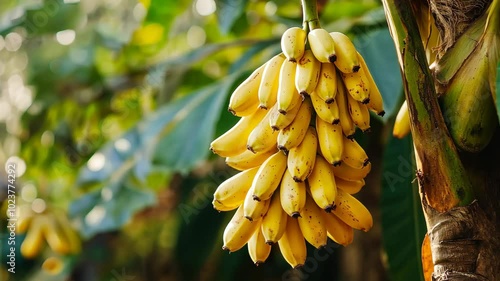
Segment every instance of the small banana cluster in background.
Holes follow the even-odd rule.
[[[19,214],[18,223],[16,231],[19,233],[26,233],[25,239],[22,243],[20,250],[21,254],[27,258],[34,258],[41,252],[45,241],[52,251],[58,254],[74,254],[80,252],[81,248],[81,242],[79,237],[75,230],[71,228],[70,223],[64,213],[47,209],[40,213],[34,212],[29,204],[21,205]]]
[[[367,208],[352,195],[358,192],[365,184],[364,179],[372,167],[365,152],[354,138],[356,127],[364,132],[370,129],[370,110],[382,116],[384,112],[382,97],[363,59],[347,36],[338,32],[328,32],[320,27],[309,32],[297,27],[292,27],[283,33],[281,43],[282,51],[254,71],[230,96],[229,111],[242,119],[229,130],[211,143],[211,151],[226,158],[226,164],[240,172],[220,184],[214,194],[213,207],[219,211],[237,210],[223,233],[223,248],[232,252],[240,249],[247,244],[250,256],[255,264],[263,263],[270,253],[272,244],[277,243],[284,258],[294,268],[302,266],[307,258],[306,241],[317,248],[325,246],[329,238],[341,245],[349,245],[353,239],[353,229],[368,231],[374,222]]]

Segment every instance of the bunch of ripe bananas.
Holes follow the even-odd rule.
[[[27,233],[21,246],[20,251],[23,256],[27,258],[33,258],[37,256],[43,248],[45,240],[50,248],[56,253],[61,254],[71,254],[78,253],[81,248],[81,242],[79,236],[70,226],[68,219],[61,212],[46,210],[42,213],[37,213],[31,210],[30,205],[22,205],[20,208],[20,217],[18,218],[17,233]]]
[[[305,240],[318,249],[326,245],[328,237],[340,245],[349,245],[353,240],[353,229],[368,231],[373,225],[372,216],[365,206],[351,195],[358,192],[365,184],[364,179],[372,167],[365,151],[353,138],[357,127],[364,132],[370,129],[370,110],[380,115],[384,114],[382,97],[363,59],[347,36],[338,32],[330,33],[320,27],[309,32],[297,27],[293,27],[284,32],[281,42],[282,51],[254,71],[230,96],[229,111],[241,118],[237,124],[211,143],[211,150],[226,159],[227,164],[240,172],[222,183],[215,191],[213,205],[217,211],[237,210],[223,233],[223,248],[232,252],[238,250],[248,243],[249,254],[255,264],[263,263],[269,255],[272,244],[277,243],[286,261],[294,268],[304,264],[307,255]]]

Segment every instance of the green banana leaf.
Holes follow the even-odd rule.
[[[417,185],[415,179],[415,168],[411,135],[400,140],[390,136],[383,158],[381,203],[380,201],[382,228],[382,239],[384,248],[387,255],[389,276],[394,281],[404,280],[415,281],[424,281],[422,272],[421,255],[421,246],[426,230],[425,222],[421,208]]]

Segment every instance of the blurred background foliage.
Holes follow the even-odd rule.
[[[366,150],[374,165],[366,186],[357,196],[374,213],[375,227],[368,233],[356,233],[354,243],[346,248],[337,246],[329,253],[309,249],[310,256],[303,270],[291,270],[275,247],[268,262],[258,267],[253,265],[245,249],[229,254],[221,250],[223,229],[232,214],[216,212],[211,206],[212,195],[217,185],[236,172],[224,165],[224,159],[213,155],[208,149],[210,141],[236,123],[237,119],[226,111],[229,94],[251,71],[279,52],[279,36],[289,26],[301,26],[301,8],[299,0],[138,0],[1,0],[0,5],[0,163],[16,163],[17,206],[62,213],[72,221],[67,226],[76,230],[82,238],[82,252],[69,255],[56,254],[48,246],[35,258],[27,259],[17,252],[16,274],[6,273],[7,229],[2,227],[2,258],[0,280],[360,280],[421,280],[420,247],[425,229],[413,180],[412,139],[398,140],[391,138],[392,123],[402,101],[402,90],[399,68],[381,4],[374,0],[319,1],[322,26],[328,30],[345,32],[350,36],[365,59],[385,98],[386,117],[372,116],[372,133],[356,137]],[[7,225],[6,185],[0,195],[2,203],[2,226]],[[60,263],[60,270],[47,270],[45,260],[56,257]],[[17,251],[25,235],[17,234]],[[0,175],[3,182],[6,177],[2,168]]]

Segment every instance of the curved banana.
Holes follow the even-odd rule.
[[[259,67],[245,80],[233,91],[230,98],[228,110],[234,115],[240,117],[249,115],[255,112],[259,107],[259,103],[258,92],[260,85],[264,68],[266,64],[264,64]]]
[[[260,165],[269,157],[273,154],[278,151],[277,147],[271,147],[269,150],[258,153],[254,153],[249,150],[244,151],[244,152],[238,155],[229,157],[226,158],[226,164],[231,167],[237,170],[241,171],[256,167]]]
[[[296,88],[300,95],[307,96],[314,91],[318,83],[321,67],[321,63],[316,59],[311,50],[306,50],[302,58],[298,61],[296,71],[295,80],[295,84]]]
[[[337,72],[334,65],[330,63],[321,63],[321,68],[320,75],[315,91],[318,96],[325,102],[328,104],[332,103],[334,101],[337,90]]]
[[[281,67],[285,59],[284,55],[282,53],[275,56],[268,61],[263,71],[263,76],[259,88],[258,93],[259,103],[260,101],[259,107],[263,109],[267,109],[271,107],[276,103],[277,97],[277,91],[279,83],[279,75]]]
[[[259,168],[255,176],[251,185],[253,194],[252,195],[253,200],[261,201],[270,199],[272,195],[275,191],[279,185],[285,171],[287,167],[287,157],[282,151],[278,151],[267,159]]]
[[[358,193],[365,184],[365,183],[364,179],[356,180],[351,181],[336,177],[335,181],[336,181],[337,188],[341,189],[346,192],[352,195]]]
[[[223,182],[219,185],[214,193],[214,197],[213,204],[214,208],[219,211],[226,211],[233,210],[240,206],[243,202],[247,193],[251,186],[253,180],[259,169],[259,167],[255,167],[250,169],[246,170],[234,175]]]
[[[244,215],[245,218],[251,221],[255,221],[259,220],[264,216],[267,211],[269,206],[270,200],[266,200],[258,201],[253,199],[253,186],[252,186],[249,191],[248,191],[243,203]]]
[[[287,262],[294,268],[299,268],[304,265],[307,257],[307,249],[304,237],[301,232],[298,222],[294,219],[289,219],[287,223],[285,232],[282,237],[278,242],[279,247],[282,255]]]
[[[324,211],[319,208],[311,197],[307,196],[306,203],[304,208],[302,212],[303,215],[297,219],[299,226],[301,230],[302,234],[307,241],[316,248],[320,248],[326,246],[328,237],[327,236],[327,231],[323,215]]]
[[[357,169],[352,167],[345,163],[341,165],[333,167],[333,170],[336,177],[341,178],[345,180],[351,181],[355,181],[360,180],[365,178],[367,174],[371,171],[371,164],[369,161],[368,164],[361,169]]]
[[[297,61],[303,56],[305,49],[306,35],[307,37],[306,31],[298,27],[291,27],[284,32],[281,38],[281,48],[284,54],[289,61]]]
[[[44,236],[42,232],[43,225],[42,221],[38,220],[38,216],[33,218],[20,249],[21,254],[26,258],[30,259],[33,258],[39,254],[44,244]]]
[[[354,99],[351,95],[347,95],[348,102],[348,106],[350,115],[352,120],[354,124],[364,132],[368,131],[370,128],[370,117],[368,109],[366,105],[362,104]]]
[[[56,275],[58,274],[63,270],[64,266],[64,262],[58,257],[49,257],[43,262],[41,268],[47,273],[51,275]]]
[[[337,195],[336,203],[336,207],[332,210],[333,214],[334,214],[348,225],[355,229],[361,230],[366,232],[372,228],[373,224],[373,219],[371,214],[367,208],[359,201],[354,197],[341,189],[339,189]]]
[[[75,230],[71,227],[71,224],[67,217],[65,216],[63,212],[53,212],[53,215],[60,227],[70,246],[70,252],[73,253],[79,253],[81,250],[81,240],[79,236]]]
[[[268,257],[271,251],[271,246],[267,244],[261,230],[257,229],[249,240],[247,245],[249,254],[254,264],[258,266],[260,264],[264,263],[265,261]]]
[[[272,116],[272,111],[268,111],[264,117],[249,134],[246,145],[247,149],[254,153],[262,152],[268,150],[276,145],[276,141],[277,139],[278,133],[273,130],[269,125],[270,119],[271,114]],[[262,108],[258,110],[263,110]]]
[[[292,176],[295,181],[302,182],[308,177],[311,172],[313,168],[317,153],[318,139],[316,131],[313,127],[309,127],[303,140],[299,145],[295,147],[290,149],[288,155],[288,170]]]
[[[367,65],[363,57],[358,52],[358,57],[360,64],[361,68],[363,68],[366,74],[368,81],[370,92],[370,100],[368,104],[367,103],[368,108],[375,112],[376,114],[380,116],[384,116],[385,112],[383,104],[383,98]]]
[[[223,245],[222,249],[231,252],[236,251],[240,249],[245,245],[256,230],[260,228],[261,220],[255,221],[251,221],[245,218],[243,214],[243,206],[240,206],[236,211],[232,218],[226,227],[223,234]]]
[[[405,100],[401,106],[396,117],[393,129],[393,136],[399,139],[401,139],[408,135],[411,131],[409,115],[409,113],[406,100]]]
[[[319,207],[327,212],[329,212],[334,208],[336,195],[337,193],[337,188],[333,171],[331,166],[323,157],[318,155],[312,172],[308,178],[307,181],[309,188],[309,192],[311,196],[314,201]]]
[[[357,72],[349,73],[341,73],[341,78],[342,76],[347,91],[352,98],[364,104],[369,103],[370,99],[370,90],[367,77],[364,69],[360,68]]]
[[[340,165],[342,160],[343,150],[343,138],[344,138],[341,125],[335,125],[325,122],[323,119],[316,117],[316,128],[318,136],[319,148],[321,155],[325,158],[327,162],[335,166]]]
[[[301,216],[301,212],[305,206],[306,196],[306,187],[305,182],[298,182],[294,181],[292,176],[287,170],[283,176],[280,186],[280,197],[281,205],[284,211],[290,216],[296,218]]]
[[[337,83],[337,89],[336,102],[338,106],[339,110],[340,125],[341,125],[344,135],[349,138],[353,137],[356,131],[356,128],[353,122],[349,112],[348,101],[348,95],[346,91],[345,86],[341,78],[338,76]]]
[[[335,100],[327,104],[323,99],[321,99],[315,90],[310,96],[315,111],[318,117],[331,124],[338,124],[340,121],[340,115],[339,108]]]
[[[333,63],[337,60],[335,45],[333,39],[330,35],[326,30],[321,28],[317,28],[310,31],[308,35],[308,42],[312,51],[314,55],[320,62],[325,63]]]
[[[277,138],[277,144],[278,148],[286,153],[291,149],[299,145],[303,140],[305,136],[309,126],[311,119],[313,111],[312,105],[310,99],[306,98],[302,103],[296,117],[295,118],[290,125],[280,131]]]
[[[71,252],[71,246],[66,237],[60,226],[56,221],[54,217],[47,214],[45,215],[40,215],[38,219],[42,221],[43,226],[42,227],[42,232],[45,237],[47,243],[52,250],[57,253],[62,254],[67,254]]]
[[[277,191],[272,197],[267,213],[263,216],[261,228],[264,237],[267,244],[271,245],[279,241],[285,231],[288,217],[287,213],[283,209],[281,204],[280,195]]]
[[[252,131],[262,120],[266,114],[266,110],[259,109],[252,114],[248,116],[242,117],[233,127],[217,138],[211,143],[210,148],[212,151],[222,157],[226,157],[235,156],[244,152],[247,148],[247,140],[249,136]]]
[[[339,70],[344,73],[350,73],[357,72],[360,68],[360,63],[358,59],[357,52],[355,47],[351,40],[344,34],[340,32],[330,32],[330,35],[335,43],[337,59],[334,63]]]
[[[296,74],[297,62],[285,60],[280,70],[279,83],[277,98],[278,110],[280,113],[286,115],[288,111],[297,106],[303,98],[298,92],[295,86],[295,78]]]
[[[290,125],[297,115],[300,108],[303,102],[301,100],[298,105],[288,111],[286,115],[280,113],[278,110],[277,104],[274,105],[271,110],[273,111],[271,114],[269,122],[272,129],[276,131],[281,130],[285,128]]]
[[[361,169],[369,163],[369,159],[366,153],[363,148],[359,145],[355,139],[347,139],[345,136],[343,139],[343,148],[342,161],[348,165],[354,168]]]
[[[325,225],[326,225],[327,233],[328,237],[337,243],[341,245],[346,246],[352,243],[354,235],[354,232],[352,227],[348,225],[337,217],[334,213],[327,214],[329,213],[323,213]]]

